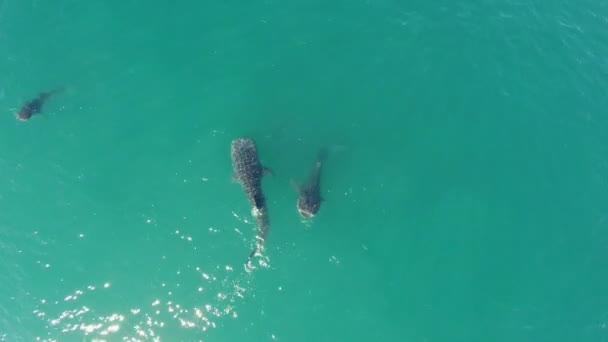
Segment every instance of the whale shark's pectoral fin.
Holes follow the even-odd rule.
[[[291,184],[298,193],[302,192],[301,191],[301,185],[299,183],[292,179],[290,179],[290,182]]]
[[[234,172],[233,171],[231,178],[231,182],[234,183],[239,183],[239,179],[236,173]]]
[[[262,167],[263,171],[263,174],[266,176],[274,176],[274,171],[268,167],[264,166]]]

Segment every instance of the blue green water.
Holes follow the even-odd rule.
[[[0,1],[0,341],[535,341],[608,341],[608,27],[608,4],[604,1],[409,1],[202,1],[187,5],[160,1]],[[272,222],[263,257],[255,260],[257,267],[249,273],[242,266],[253,245],[255,229],[249,206],[240,186],[231,182],[230,140],[244,135],[256,139],[261,160],[276,174],[263,180]],[[312,222],[303,223],[297,213],[290,178],[304,179],[320,146],[345,146],[326,161],[322,180],[324,203]],[[23,123],[13,117],[23,102],[59,84],[68,88],[47,101],[42,113]]]

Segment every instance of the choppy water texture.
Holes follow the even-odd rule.
[[[424,1],[205,1],[183,5],[166,2],[0,0],[0,341],[359,341],[608,341],[608,111],[608,5],[603,1],[484,2]],[[272,222],[265,251],[249,272],[242,266],[254,243],[255,227],[247,201],[239,185],[231,182],[230,141],[240,135],[255,138],[262,161],[276,173],[262,181]],[[328,158],[322,179],[325,202],[312,222],[302,223],[295,206],[297,194],[288,181],[305,179],[319,146],[346,146]],[[48,101],[43,114],[21,123],[13,116],[22,104],[40,92],[62,84],[68,88]]]

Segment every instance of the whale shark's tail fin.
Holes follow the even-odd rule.
[[[316,160],[316,165],[319,166],[326,161],[327,157],[331,154],[342,152],[348,149],[346,146],[342,145],[330,145],[328,146],[324,146],[318,149]]]
[[[41,101],[44,101],[51,96],[64,91],[66,90],[66,86],[59,86],[47,91],[41,92],[38,96]]]
[[[249,255],[245,264],[246,266],[251,267],[250,264],[252,260],[257,254],[263,250],[264,246],[264,240],[263,240],[258,237],[256,237],[256,242],[255,246],[252,251]]]
[[[268,214],[266,208],[258,209],[254,207],[252,210],[252,213],[256,220],[257,231],[256,238],[256,243],[254,248],[248,257],[247,264],[249,264],[251,260],[256,254],[262,250],[264,246],[264,242],[270,225],[269,220]]]
[[[319,166],[323,163],[324,163],[327,158],[328,154],[328,149],[327,147],[323,147],[318,150],[316,158],[316,165]]]

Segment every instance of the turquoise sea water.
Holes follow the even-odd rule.
[[[608,98],[608,4],[604,1],[333,1],[207,1],[182,4],[159,1],[0,1],[0,341],[608,341]],[[242,266],[253,244],[255,228],[241,187],[231,182],[230,141],[240,135],[255,138],[262,161],[276,174],[263,180],[272,222],[264,254],[249,273]],[[325,202],[312,222],[303,223],[297,213],[291,179],[304,180],[319,146],[345,146],[326,161],[322,183]],[[47,101],[42,113],[23,123],[13,117],[23,102],[59,84],[68,88]]]

